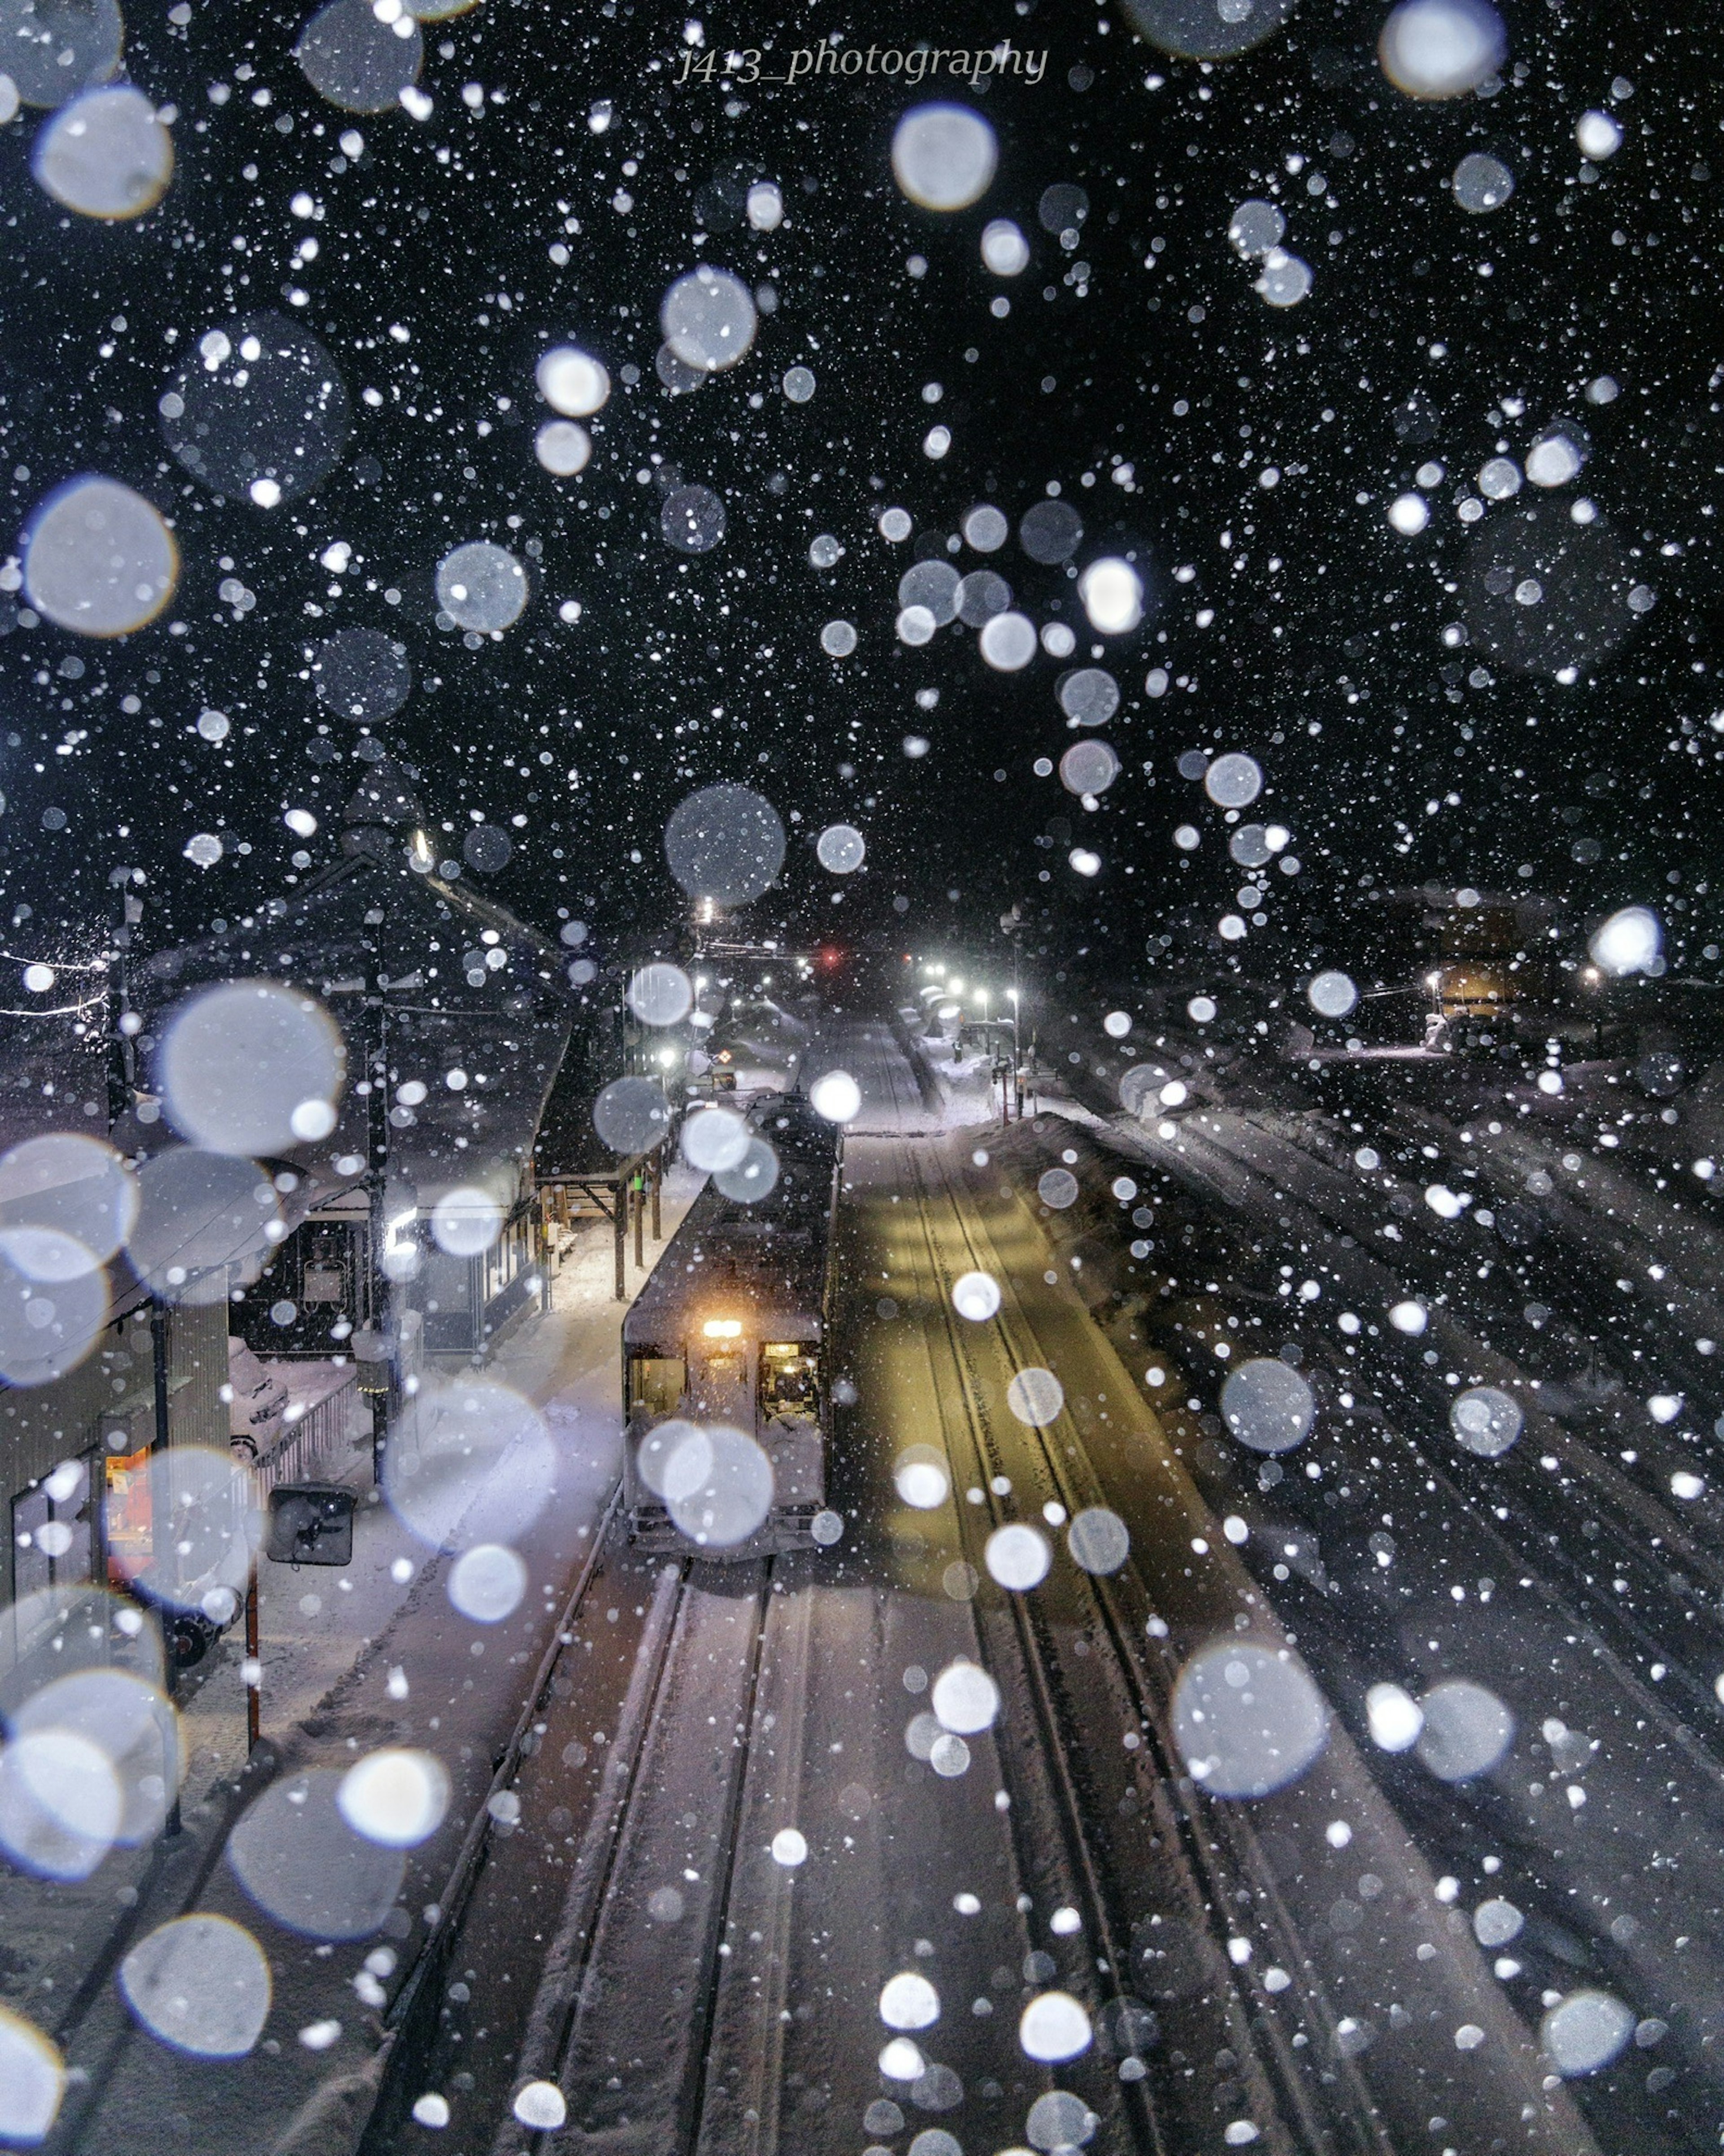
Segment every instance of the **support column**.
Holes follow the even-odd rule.
[[[257,1553],[254,1550],[249,1568],[244,1608],[245,1660],[255,1673],[247,1681],[248,1756],[255,1752],[260,1739],[261,1678],[258,1563]]]

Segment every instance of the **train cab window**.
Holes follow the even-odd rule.
[[[654,1418],[675,1413],[685,1388],[685,1365],[680,1358],[646,1353],[630,1358],[629,1397],[630,1416],[639,1414]]]
[[[765,1343],[762,1350],[760,1367],[761,1408],[763,1418],[777,1416],[814,1418],[818,1412],[818,1358],[801,1343]]]
[[[710,1349],[699,1357],[691,1391],[697,1412],[721,1418],[746,1419],[748,1410],[747,1350],[736,1342],[726,1342],[716,1350]]]

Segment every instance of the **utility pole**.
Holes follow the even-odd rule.
[[[156,1612],[162,1638],[166,1695],[171,1702],[177,1692],[177,1629],[164,1589],[169,1573],[177,1577],[178,1563],[172,1564],[174,1502],[171,1415],[171,1348],[168,1306],[152,1294],[149,1310],[152,1383],[152,1426],[147,1484],[151,1508],[151,1569],[156,1577]],[[123,1023],[129,1012],[128,974],[126,956],[143,914],[142,901],[128,891],[135,871],[116,865],[108,879],[118,898],[110,955],[106,1007],[108,1044],[107,1083],[110,1131],[130,1109],[135,1098],[136,1057],[131,1034]],[[183,1830],[177,1774],[163,1825],[164,1839],[176,1839]]]
[[[151,1506],[151,1568],[155,1575],[157,1614],[162,1633],[166,1693],[171,1702],[177,1691],[177,1638],[166,1593],[174,1528],[170,1409],[170,1370],[167,1312],[165,1304],[152,1298],[150,1312],[152,1361],[154,1424],[149,1482]],[[176,1775],[173,1797],[164,1820],[164,1838],[173,1839],[182,1832],[181,1806]],[[177,1577],[179,1568],[177,1563],[171,1568]]]
[[[382,1351],[381,1385],[372,1392],[373,1484],[380,1487],[391,1393],[393,1352],[389,1340],[390,1299],[383,1262],[387,1230],[386,1183],[388,1152],[387,1014],[381,991],[372,1003],[373,1019],[367,1031],[373,1036],[367,1046],[367,1158],[369,1312],[371,1325]]]
[[[131,1037],[136,1021],[129,1030],[126,1022],[130,1012],[128,952],[135,927],[142,921],[143,901],[128,890],[135,871],[120,865],[110,871],[109,881],[116,891],[116,911],[109,957],[110,968],[105,1001],[106,1014],[108,1124],[110,1132],[131,1107],[135,1096],[136,1055]]]
[[[1023,1069],[1021,1039],[1021,961],[1022,957],[1021,932],[1014,931],[1011,938],[1013,957],[1012,998],[1013,1036],[1013,1081],[1017,1108],[1017,1119],[1022,1121],[1024,1114]]]

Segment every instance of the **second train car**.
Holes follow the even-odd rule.
[[[750,1151],[736,1166],[714,1177],[695,1199],[623,1322],[624,1497],[632,1537],[641,1546],[739,1558],[813,1546],[837,1520],[826,1508],[827,1449],[833,1416],[828,1360],[830,1245],[841,1152],[840,1133],[799,1096],[769,1094],[749,1110]]]

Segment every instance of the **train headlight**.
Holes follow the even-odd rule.
[[[712,1319],[706,1322],[703,1327],[703,1335],[709,1339],[734,1339],[739,1337],[742,1329],[741,1322],[734,1319]]]

